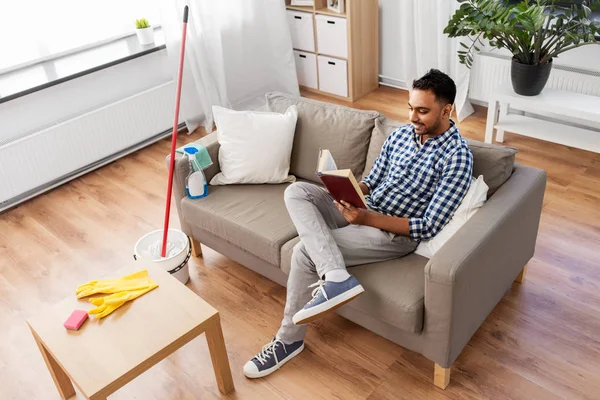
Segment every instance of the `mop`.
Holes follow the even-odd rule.
[[[164,225],[162,237],[162,241],[157,241],[153,243],[146,249],[141,250],[142,255],[155,261],[180,254],[188,243],[187,241],[173,243],[168,241],[170,211],[176,152],[182,153],[187,157],[190,164],[190,175],[187,179],[186,190],[188,197],[194,199],[198,199],[206,196],[208,191],[206,180],[202,171],[212,165],[212,161],[206,148],[198,144],[187,144],[180,149],[176,149],[178,125],[185,50],[188,15],[188,6],[186,5],[184,9],[183,24],[183,29],[178,70],[175,112],[173,126],[171,147],[169,169],[169,175],[166,201]]]
[[[115,311],[127,302],[133,300],[158,287],[157,283],[150,278],[146,269],[117,279],[93,280],[77,287],[76,293],[78,298],[86,297],[94,294],[103,293],[109,295],[102,297],[90,298],[90,302],[97,307],[90,310],[75,310],[64,324],[65,329],[78,330],[89,315],[95,314],[97,319],[103,318]],[[175,250],[175,254],[180,253],[183,248],[177,250],[178,244],[167,244],[167,239],[175,158],[175,154],[178,124],[185,46],[188,15],[188,6],[185,6],[183,20],[183,35],[181,44],[176,96],[176,101],[174,121],[172,136],[171,152],[168,187],[162,245],[161,257],[165,259],[168,246],[170,255]],[[150,252],[156,253],[156,246],[151,246]]]
[[[168,245],[167,241],[170,213],[172,189],[175,161],[175,155],[179,117],[179,113],[182,82],[186,36],[188,16],[188,6],[186,5],[184,9],[183,22],[183,28],[179,62],[176,95],[176,101],[172,137],[170,157],[168,187],[167,192],[164,225],[161,252],[160,254],[162,258],[166,258]]]

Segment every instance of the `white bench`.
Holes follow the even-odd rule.
[[[503,142],[504,138],[504,130],[523,135],[595,152],[600,152],[600,132],[591,127],[588,129],[566,125],[570,118],[576,118],[579,125],[589,121],[596,124],[600,124],[600,97],[547,88],[538,96],[522,96],[515,93],[510,87],[498,90],[491,96],[488,108],[485,143],[493,143],[494,129],[496,130],[496,141]],[[509,108],[532,113],[551,113],[561,120],[565,120],[565,124],[554,122],[532,117],[508,113]]]

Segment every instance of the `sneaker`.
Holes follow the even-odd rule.
[[[335,309],[350,301],[364,292],[364,288],[360,284],[354,276],[351,276],[343,282],[319,281],[309,287],[316,287],[312,293],[313,299],[306,304],[303,309],[297,312],[293,317],[293,322],[298,325],[308,323],[318,318],[323,314]]]
[[[284,364],[304,350],[304,342],[303,340],[295,342],[291,344],[286,344],[278,338],[274,338],[270,343],[266,344],[258,354],[244,365],[243,370],[245,376],[249,378],[260,378],[268,375],[281,368]]]

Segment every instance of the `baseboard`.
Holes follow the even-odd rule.
[[[387,76],[381,75],[379,75],[379,84],[382,85],[391,87],[399,89],[408,90],[407,86],[406,81],[399,79]]]

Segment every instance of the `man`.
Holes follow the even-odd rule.
[[[272,373],[303,350],[307,323],[353,299],[364,291],[357,279],[349,274],[347,267],[402,257],[414,251],[420,241],[432,238],[447,224],[470,187],[472,172],[472,154],[450,116],[456,93],[456,86],[450,77],[437,70],[431,70],[425,76],[413,82],[413,90],[409,96],[410,124],[400,127],[387,138],[371,171],[359,185],[366,197],[369,210],[358,209],[345,202],[337,203],[328,192],[319,186],[303,182],[290,185],[285,192],[286,205],[301,240],[293,249],[291,269],[288,279],[286,305],[282,324],[274,339],[243,367],[245,375],[250,378],[262,377]]]

